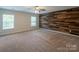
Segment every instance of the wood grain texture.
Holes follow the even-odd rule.
[[[40,29],[38,30],[27,32],[19,33],[11,35],[0,37],[0,51],[3,52],[58,52],[56,51],[60,52],[63,51],[61,52],[66,52],[70,51],[68,52],[73,51],[74,52],[79,51],[79,37],[72,35],[62,33],[55,31],[44,29]]]
[[[79,35],[79,7],[75,8],[64,10],[53,12],[45,14],[41,14],[39,18],[40,20],[40,27],[45,28],[46,28],[59,31],[65,32],[73,34]]]

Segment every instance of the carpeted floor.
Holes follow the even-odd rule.
[[[72,35],[65,34],[55,31],[53,31],[45,29],[41,29],[33,31],[32,31],[20,33],[9,35],[0,37],[0,51],[3,52],[56,52],[59,51],[57,52],[64,51],[62,52],[73,51],[79,51],[79,37]]]

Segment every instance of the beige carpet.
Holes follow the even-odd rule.
[[[38,30],[32,31],[20,33],[15,34],[11,35],[7,35],[7,36],[0,37],[0,51],[3,52],[1,51],[6,52],[50,52],[53,51],[51,52],[55,51],[53,52],[58,51],[66,51],[64,52],[69,51],[79,51],[79,37],[71,35],[63,34],[58,32],[45,29],[40,29]]]

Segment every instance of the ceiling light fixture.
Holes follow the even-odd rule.
[[[40,14],[40,12],[45,11],[46,11],[45,8],[39,6],[35,6],[35,12],[36,14]]]

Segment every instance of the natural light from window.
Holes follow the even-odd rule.
[[[31,16],[31,26],[36,26],[36,17],[35,16]]]
[[[10,15],[4,14],[3,17],[3,29],[10,29],[14,28],[14,15]]]

